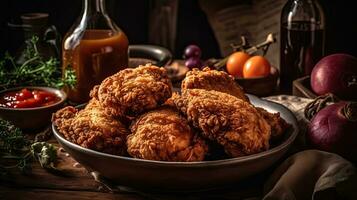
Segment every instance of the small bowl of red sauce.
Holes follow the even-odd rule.
[[[27,87],[20,87],[4,90],[0,92],[0,118],[10,121],[16,126],[22,129],[39,129],[44,127],[50,123],[51,115],[55,112],[62,107],[67,98],[66,93],[61,90],[55,88],[47,87],[42,87],[31,86]]]

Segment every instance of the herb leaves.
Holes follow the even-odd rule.
[[[59,62],[56,58],[52,58],[45,60],[39,53],[36,45],[38,41],[38,37],[33,37],[25,52],[26,54],[25,56],[26,60],[23,64],[19,65],[15,64],[15,59],[7,53],[5,54],[4,58],[0,62],[0,89],[6,89],[11,87],[22,86],[47,86],[52,87],[61,88],[65,86],[72,87],[76,84],[76,78],[74,70],[69,68],[65,69],[62,76],[61,70],[59,66]]]
[[[29,173],[31,170],[31,163],[34,157],[40,164],[43,168],[53,170],[59,170],[54,167],[54,164],[57,158],[57,151],[55,145],[44,142],[34,142],[26,138],[20,129],[16,127],[9,122],[2,119],[0,119],[0,157],[1,161],[0,168],[0,175],[6,174],[8,170],[14,168],[18,168],[24,173]]]

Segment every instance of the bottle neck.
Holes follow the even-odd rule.
[[[325,19],[323,10],[321,6],[317,0],[289,0],[285,5],[282,11],[281,18],[281,24],[284,26],[288,26],[288,28],[293,29],[301,30],[302,29],[317,30],[324,29],[325,25]]]
[[[83,11],[85,15],[91,14],[98,13],[105,15],[107,15],[105,0],[83,0],[83,5],[84,10]]]

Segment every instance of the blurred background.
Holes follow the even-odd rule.
[[[176,58],[180,58],[185,47],[190,44],[196,44],[200,46],[203,51],[203,58],[218,57],[222,57],[217,40],[208,19],[207,13],[202,10],[202,4],[208,3],[213,4],[214,0],[199,1],[193,0],[107,0],[108,7],[108,12],[118,25],[127,35],[131,44],[159,44],[165,46],[171,50]],[[44,12],[50,14],[50,24],[56,26],[62,37],[68,30],[80,14],[82,6],[82,0],[2,0],[0,3],[0,56],[6,51],[14,52],[21,45],[22,41],[22,32],[10,29],[7,25],[8,22],[15,21],[22,13],[37,12]],[[357,13],[353,5],[355,1],[341,0],[321,0],[320,3],[324,8],[327,22],[326,43],[326,54],[337,52],[345,52],[357,56],[357,27],[355,21],[357,18]],[[229,4],[251,3],[255,2],[244,0],[231,0]]]

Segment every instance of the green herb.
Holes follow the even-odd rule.
[[[46,169],[54,169],[58,171],[59,170],[54,167],[54,163],[57,157],[56,148],[54,145],[44,142],[34,142],[26,138],[20,129],[16,127],[9,122],[2,119],[0,119],[0,157],[1,161],[0,168],[0,174],[6,174],[8,170],[14,168],[18,168],[24,173],[30,173],[31,169],[31,165],[33,158],[39,161],[41,166]]]
[[[55,160],[56,162],[57,156],[57,152],[55,147],[51,144],[44,142],[36,142],[31,145],[31,152],[34,158],[36,158],[39,162],[42,167],[50,169],[51,168],[55,168],[54,165]]]
[[[7,52],[4,57],[0,62],[0,86],[4,89],[16,86],[47,86],[61,88],[65,86],[72,87],[76,84],[76,77],[73,69],[69,68],[65,69],[62,76],[61,70],[59,66],[59,62],[56,58],[52,58],[45,60],[39,53],[36,45],[38,41],[38,37],[33,37],[30,43],[25,51],[25,57],[26,61],[21,65],[17,65],[14,58]]]
[[[21,150],[26,146],[30,143],[29,142],[23,135],[21,130],[10,123],[10,122],[3,120],[0,119],[0,150],[2,151],[6,151],[10,153],[14,152]]]

